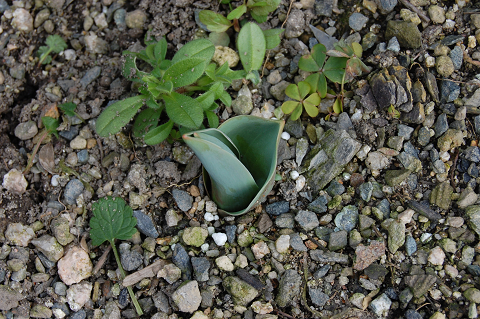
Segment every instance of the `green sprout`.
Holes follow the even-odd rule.
[[[49,35],[46,40],[46,46],[41,46],[38,51],[39,59],[38,65],[51,63],[52,58],[49,54],[53,52],[57,54],[61,52],[67,48],[68,47],[65,41],[61,36],[57,35]]]

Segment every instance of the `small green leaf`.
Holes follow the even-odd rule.
[[[124,200],[118,197],[116,198],[108,197],[101,199],[92,205],[93,216],[90,220],[90,236],[92,240],[92,244],[95,246],[100,246],[103,242],[108,241],[113,245],[115,239],[128,240],[136,233],[136,227],[137,221],[133,214],[132,208],[126,204]]]
[[[51,51],[48,46],[41,46],[38,51],[37,53],[39,56],[39,64],[47,64],[51,62],[52,61],[52,57],[49,55]]]
[[[203,110],[208,110],[214,101],[215,99],[215,92],[210,90],[196,98],[196,101],[199,102],[202,107]]]
[[[238,48],[241,61],[245,71],[248,73],[253,70],[259,70],[262,66],[263,60],[265,56],[266,48],[266,42],[264,37],[263,32],[257,24],[250,22],[242,27],[238,35]]]
[[[328,56],[333,57],[345,58],[349,58],[350,56],[344,52],[336,50],[329,50],[327,53]]]
[[[59,123],[58,119],[55,119],[49,116],[43,116],[41,119],[42,122],[46,129],[49,134],[53,134],[58,137],[58,135],[57,128],[58,128],[60,123]]]
[[[259,72],[257,70],[253,70],[246,74],[245,78],[248,80],[253,81],[251,82],[255,85],[259,84],[261,80],[260,77]]]
[[[303,107],[301,103],[298,103],[297,107],[294,109],[290,117],[293,121],[297,120],[301,116],[303,109]]]
[[[170,96],[164,96],[166,112],[170,119],[174,121],[177,124],[192,129],[199,128],[203,121],[203,110],[199,102],[192,98],[188,96],[183,95],[176,92],[172,92]]]
[[[215,46],[209,40],[205,39],[198,39],[189,42],[179,49],[172,59],[172,63],[176,63],[180,61],[192,58],[200,58],[206,61],[206,64],[208,64],[212,58],[214,54],[215,50]]]
[[[129,80],[133,81],[140,82],[140,79],[149,74],[147,73],[139,70],[136,65],[136,57],[135,53],[127,52],[129,51],[125,51],[123,52],[124,64],[122,70],[122,75]]]
[[[342,82],[343,76],[345,72],[345,70],[347,59],[345,58],[334,57],[330,57],[325,64],[324,69],[324,74],[327,78],[333,82],[340,83]]]
[[[220,101],[226,105],[228,107],[230,107],[232,102],[231,96],[229,95],[227,91],[223,91],[220,97],[219,96]]]
[[[110,134],[114,134],[120,131],[134,116],[142,105],[147,96],[142,95],[138,95],[114,103],[106,108],[100,115],[97,119],[96,124],[96,130],[98,135],[102,137],[106,137]]]
[[[254,20],[258,23],[262,23],[266,22],[268,18],[268,14],[263,15],[261,14],[256,14],[255,12],[251,12],[251,15]]]
[[[275,11],[280,4],[281,0],[248,0],[247,5],[250,11],[251,16],[259,23],[262,23],[266,21],[269,13]]]
[[[298,101],[287,101],[282,104],[282,109],[283,113],[288,114],[292,113],[298,106],[302,106],[301,105]]]
[[[333,106],[333,112],[337,114],[339,114],[343,112],[343,109],[341,100],[338,98],[337,98],[334,103]]]
[[[232,11],[227,15],[227,19],[230,20],[239,19],[242,15],[246,13],[247,9],[247,5],[243,4],[241,5]]]
[[[60,109],[67,115],[72,117],[76,116],[75,110],[77,106],[76,104],[72,102],[67,102],[69,103],[64,103],[60,105],[59,106]]]
[[[281,38],[280,37],[281,33],[283,33],[284,29],[268,29],[263,31],[266,42],[266,49],[269,50],[273,49],[278,46],[281,42]]]
[[[311,55],[306,55],[301,57],[298,63],[299,68],[302,70],[309,72],[316,72],[320,70],[320,68]]]
[[[317,106],[319,105],[321,100],[319,95],[317,93],[313,93],[308,97],[304,100],[303,105],[307,113],[310,117],[315,117],[318,115],[319,111]]]
[[[154,109],[148,108],[138,114],[135,120],[133,127],[133,137],[140,138],[150,131],[151,128],[156,126],[158,122],[159,118],[161,114],[161,110]]]
[[[300,95],[300,99],[298,100],[303,100],[307,95],[310,91],[310,86],[307,81],[302,81],[298,83],[298,90]]]
[[[156,59],[157,64],[164,60],[165,60],[166,55],[168,46],[166,39],[163,37],[156,43],[154,50],[154,54]]]
[[[63,38],[59,35],[49,35],[46,40],[46,45],[55,53],[59,53],[67,48],[68,46]]]
[[[208,39],[216,46],[220,46],[227,47],[230,43],[230,39],[229,35],[225,32],[211,32],[209,35]]]
[[[295,100],[299,101],[302,99],[297,85],[293,84],[290,84],[285,90],[285,94],[289,97]]]
[[[207,61],[203,59],[198,57],[185,59],[174,63],[165,71],[163,78],[164,81],[170,81],[173,83],[173,87],[176,88],[186,86],[191,84],[195,82],[204,72],[207,65]]]
[[[312,57],[319,67],[320,68],[322,67],[325,61],[326,57],[326,47],[322,44],[316,44],[312,49],[311,53]]]
[[[199,18],[202,23],[206,25],[208,30],[214,32],[224,32],[229,29],[232,25],[232,22],[226,18],[222,15],[214,12],[210,10],[203,10],[199,12]]]
[[[160,143],[164,141],[170,134],[172,130],[174,123],[171,119],[168,122],[153,129],[148,132],[144,137],[144,142],[148,145],[155,145]]]
[[[205,115],[206,115],[208,121],[209,127],[213,128],[217,128],[219,124],[219,119],[217,115],[214,112],[210,111],[205,111]]]
[[[355,55],[356,56],[361,59],[363,51],[362,45],[356,42],[353,42],[351,45]]]

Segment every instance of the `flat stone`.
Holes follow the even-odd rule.
[[[14,168],[15,169],[11,169],[8,173],[3,176],[3,181],[2,186],[8,190],[10,192],[17,195],[21,195],[25,192],[28,185],[28,183],[22,172],[21,172]]]
[[[198,285],[198,281],[187,281],[178,287],[172,295],[172,299],[178,307],[179,311],[184,312],[192,313],[196,311],[200,306],[202,299]]]
[[[414,23],[405,21],[398,21],[390,20],[387,24],[387,28],[385,34],[386,39],[391,39],[392,37],[396,37],[401,46],[406,48],[415,49],[419,48],[422,43],[422,37],[420,32],[418,28]]]
[[[356,255],[356,259],[353,268],[357,270],[362,270],[366,268],[383,255],[385,254],[385,243],[373,240],[368,247],[362,244],[358,245],[355,251]]]
[[[158,238],[159,234],[155,226],[151,217],[145,214],[141,211],[140,210],[136,210],[134,211],[133,212],[133,216],[138,219],[137,220],[137,224],[136,226],[139,231],[143,234],[149,237],[154,238]]]
[[[437,280],[436,276],[427,274],[423,274],[419,275],[404,276],[405,284],[412,289],[413,295],[416,299],[422,296],[427,293],[427,292],[433,285],[436,281]]]
[[[5,311],[18,307],[18,302],[24,299],[27,296],[25,296],[13,289],[5,285],[0,285],[0,310]]]
[[[91,282],[85,281],[78,284],[72,285],[67,291],[67,300],[71,310],[75,312],[79,311],[87,302],[90,298],[93,286]]]
[[[89,256],[87,252],[81,248],[77,246],[72,246],[67,252],[58,262],[58,273],[61,279],[65,284],[70,285],[77,283],[91,276],[93,267],[92,263]]]
[[[29,121],[27,122],[23,122],[17,125],[14,132],[15,136],[22,140],[28,140],[34,137],[38,133],[38,129],[36,123],[33,121]]]
[[[285,307],[292,304],[296,300],[297,300],[300,295],[300,291],[302,282],[302,278],[297,271],[292,269],[289,269],[285,271],[280,280],[279,285],[276,301],[279,307]]]
[[[232,295],[234,303],[241,306],[246,306],[257,296],[258,292],[254,287],[250,285],[246,282],[235,276],[231,276],[224,278],[222,285],[228,293]]]

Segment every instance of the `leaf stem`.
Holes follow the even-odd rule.
[[[121,277],[122,281],[126,276],[126,274],[121,264],[120,258],[117,250],[114,241],[109,241],[115,256],[116,261],[121,273],[122,279]],[[130,285],[129,287],[128,285],[127,289],[134,305],[138,315],[140,316],[144,314],[139,303]]]
[[[43,62],[49,55],[53,50],[53,48],[49,47],[49,48],[46,52],[42,54],[39,60],[38,65],[39,67]]]
[[[43,141],[48,135],[49,133],[47,129],[40,138],[35,147],[33,151],[31,156],[28,161],[27,166],[23,172],[23,174],[27,174],[32,166],[33,166],[33,161],[38,150],[40,146]]]

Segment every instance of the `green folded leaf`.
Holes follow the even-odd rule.
[[[72,102],[67,102],[69,103],[64,103],[60,105],[59,106],[60,109],[67,115],[72,117],[76,116],[75,110],[77,106],[76,104]]]
[[[161,114],[161,110],[148,108],[139,113],[135,120],[133,127],[133,137],[140,138],[150,131],[151,128],[156,127]]]
[[[136,59],[137,57],[135,53],[127,51],[124,51],[123,54],[124,60],[124,64],[122,68],[122,75],[129,80],[137,82],[141,82],[140,79],[149,74],[147,73],[139,70],[136,65]]]
[[[284,29],[268,29],[263,31],[266,42],[266,49],[269,50],[273,49],[278,46],[281,42],[281,38],[280,37],[281,33],[283,33]]]
[[[353,42],[351,45],[355,55],[356,56],[361,59],[363,51],[362,45],[356,42]]]
[[[263,60],[265,56],[266,48],[266,42],[264,37],[263,32],[257,24],[250,22],[244,25],[239,32],[238,37],[237,44],[241,61],[245,71],[248,73],[253,70],[259,70],[262,66]]]
[[[297,107],[293,110],[290,117],[293,121],[297,120],[301,116],[303,109],[303,105],[300,103],[298,103]]]
[[[106,137],[110,134],[114,134],[119,132],[134,116],[143,104],[147,97],[143,95],[136,95],[138,96],[131,97],[124,100],[118,101],[107,107],[100,115],[97,119],[96,124],[96,130],[98,135],[102,137]]]
[[[310,93],[313,93],[318,92],[321,98],[325,98],[325,97],[327,93],[327,83],[324,74],[320,73],[317,72],[310,75],[305,79],[305,82],[309,83],[311,87]]]
[[[309,82],[301,81],[297,84],[298,88],[298,91],[300,95],[300,99],[298,100],[303,100],[307,95],[310,91],[310,85],[307,83]]]
[[[174,88],[182,87],[189,85],[193,83],[203,74],[205,70],[207,65],[207,61],[203,59],[198,57],[185,59],[174,63],[165,71],[163,78],[163,82],[172,81]]]
[[[230,20],[239,19],[242,15],[246,13],[247,9],[247,7],[244,3],[243,5],[241,5],[232,11],[227,15],[227,19]]]
[[[321,100],[319,95],[317,93],[313,93],[308,97],[304,100],[303,105],[307,113],[310,117],[315,117],[318,115],[319,111],[317,106],[319,105]]]
[[[282,104],[282,110],[285,114],[289,114],[293,112],[298,106],[301,106],[301,103],[297,101],[287,101]]]
[[[214,32],[225,32],[231,25],[232,27],[232,22],[226,18],[222,15],[214,12],[210,10],[203,10],[199,12],[199,18],[202,23],[206,25],[208,30]]]
[[[285,94],[289,97],[295,100],[300,101],[302,98],[299,91],[298,86],[294,84],[290,84],[285,90]]]
[[[177,124],[191,129],[195,129],[199,128],[203,121],[203,110],[199,102],[192,98],[188,96],[180,94],[176,92],[172,92],[170,96],[167,95],[163,97],[165,102],[165,108],[168,116],[172,120]]]
[[[41,117],[41,120],[46,129],[49,134],[53,134],[58,137],[58,135],[57,128],[58,128],[60,124],[58,119],[53,118],[49,116],[45,116]]]
[[[170,121],[151,130],[144,136],[144,142],[148,145],[155,145],[160,143],[164,141],[169,135],[172,130],[174,124],[172,120],[170,120]]]
[[[204,177],[206,188],[212,195],[212,199],[217,203],[220,212],[235,215],[240,215],[247,212],[260,203],[272,189],[275,177],[277,152],[279,138],[285,122],[268,120],[252,116],[238,116],[228,120],[220,126],[218,130],[211,129],[189,133],[183,136],[184,140],[195,152],[204,165]],[[241,157],[237,158],[228,143],[232,143],[238,150]]]
[[[213,56],[215,51],[215,47],[209,40],[205,39],[198,39],[189,42],[179,49],[172,59],[172,63],[176,63],[183,60],[194,58],[200,58],[206,61],[207,66]]]
[[[253,177],[248,170],[234,154],[215,144],[210,141],[196,137],[192,134],[182,136],[185,142],[196,154],[201,161],[208,172],[213,186],[212,191],[212,198],[219,206],[228,211],[236,211],[245,208],[260,190]]]
[[[343,109],[341,100],[338,98],[337,98],[334,103],[333,105],[333,109],[334,113],[339,114],[343,112]]]
[[[333,82],[340,83],[342,82],[343,76],[345,72],[346,62],[347,62],[347,58],[334,57],[330,57],[325,64],[323,73],[327,78]]]
[[[211,91],[207,91],[207,92],[201,95],[195,99],[198,103],[199,102],[203,110],[208,110],[214,101],[215,99],[215,92]]]

